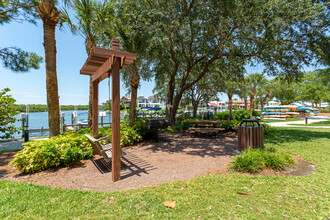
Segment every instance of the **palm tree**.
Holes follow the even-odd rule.
[[[135,124],[136,110],[137,93],[141,77],[145,79],[151,78],[150,71],[145,71],[140,74],[139,68],[143,62],[142,63],[142,59],[146,57],[146,49],[148,46],[148,42],[150,38],[151,32],[146,30],[147,26],[146,21],[140,13],[142,7],[144,7],[143,4],[140,4],[136,1],[121,1],[121,4],[119,5],[117,13],[116,30],[121,42],[121,48],[125,51],[137,54],[137,60],[127,68],[124,70],[122,75],[124,80],[130,84],[126,83],[126,87],[130,87],[131,97],[129,119],[129,123],[131,127]]]
[[[267,94],[267,89],[269,89],[268,86],[268,81],[263,75],[261,79],[260,77],[260,80],[258,84],[257,91],[258,96],[259,94],[259,98],[260,106],[261,110],[262,110],[264,106],[264,102],[263,95],[266,94]]]
[[[60,25],[62,28],[65,24],[70,28],[71,32],[76,35],[79,35],[85,39],[85,45],[86,53],[89,55],[94,47],[101,44],[100,43],[102,33],[106,30],[105,26],[107,25],[111,26],[111,22],[104,22],[110,17],[109,14],[113,12],[111,5],[105,1],[102,3],[96,0],[73,0],[70,5],[74,12],[75,12],[74,19],[70,18],[69,14],[65,8],[61,9],[62,14],[62,18],[60,21]],[[90,76],[89,89],[89,99],[88,122],[88,126],[91,127],[92,125],[92,79]]]
[[[139,86],[140,78],[139,70],[137,64],[136,60],[134,63],[129,66],[128,71],[128,76],[127,76],[124,71],[124,78],[129,78],[129,81],[131,89],[131,100],[130,104],[129,121],[129,125],[132,126],[135,124],[136,110],[137,95],[137,91]],[[122,46],[125,51],[133,53],[137,53],[138,46],[134,39],[130,38],[127,30],[124,25],[117,25],[117,31],[122,41]]]
[[[247,76],[247,78],[248,84],[250,88],[250,116],[251,120],[253,118],[254,102],[255,97],[257,94],[257,89],[260,85],[262,82],[264,78],[263,74],[258,73],[254,73]]]
[[[244,109],[247,110],[248,105],[248,101],[247,101],[249,94],[249,87],[248,83],[249,83],[247,79],[243,76],[240,82],[239,81],[240,86],[238,94],[240,98],[244,100]]]
[[[237,94],[239,93],[240,83],[242,76],[240,72],[236,71],[231,67],[227,67],[226,72],[222,71],[218,69],[215,70],[213,76],[211,77],[212,85],[218,91],[227,94],[228,98],[229,105],[228,106],[230,113],[230,120],[234,119],[233,118],[233,107],[232,103],[233,99],[233,95]]]
[[[45,50],[46,77],[47,102],[48,112],[49,136],[52,137],[58,135],[60,130],[59,104],[58,89],[57,75],[56,68],[56,49],[55,32],[55,28],[61,18],[60,13],[55,6],[55,2],[52,0],[42,0],[36,8],[36,10],[43,22],[44,36],[44,43],[43,43]]]

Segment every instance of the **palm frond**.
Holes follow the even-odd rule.
[[[75,35],[79,34],[79,30],[77,26],[73,23],[68,12],[65,8],[60,8],[61,16],[61,20],[60,18],[59,25],[60,29],[62,29],[63,30],[65,25],[67,25],[72,33]]]

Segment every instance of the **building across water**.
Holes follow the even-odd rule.
[[[160,107],[164,109],[166,103],[162,102],[153,96],[146,97],[144,96],[140,96],[138,97],[137,98],[137,106],[138,108],[145,107]],[[131,98],[130,96],[123,96],[122,99],[123,103],[130,106]]]

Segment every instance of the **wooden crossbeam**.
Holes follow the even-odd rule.
[[[114,59],[114,56],[112,56],[108,58],[109,59],[105,61],[103,65],[98,68],[96,72],[92,75],[92,82],[95,82],[97,80],[102,81],[98,79],[101,78],[104,74],[108,74],[111,71]]]

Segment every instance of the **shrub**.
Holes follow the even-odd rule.
[[[226,120],[222,123],[221,127],[225,128],[226,131],[236,131],[238,130],[238,126],[241,122],[242,121],[232,120]],[[263,126],[263,132],[264,134],[268,134],[270,127],[271,126],[265,123],[260,123],[261,126]]]
[[[240,109],[241,110],[237,110],[233,111],[233,118],[234,120],[238,120],[240,121],[244,119],[249,119],[250,117],[250,110]],[[230,117],[230,112],[228,111],[222,111],[224,112],[219,112],[216,114],[216,118],[219,120],[225,120],[225,119]],[[261,115],[261,112],[255,111],[254,110],[252,115],[256,117]]]
[[[71,163],[79,160],[91,158],[93,155],[93,150],[88,140],[84,135],[85,133],[91,134],[91,129],[87,128],[75,132],[73,131],[68,131],[64,132],[59,135],[48,140],[41,140],[24,143],[24,149],[15,155],[15,159],[10,163],[16,167],[21,171],[25,173],[33,173],[44,170],[51,167],[66,166]],[[134,128],[122,125],[120,130],[121,136],[121,140],[122,146],[131,145],[142,140],[141,135]],[[111,142],[111,128],[101,127],[98,131],[99,137],[109,136],[108,141]]]
[[[219,120],[225,120],[225,118],[230,118],[230,112],[228,111],[224,111],[216,113],[216,119]]]
[[[256,173],[262,171],[262,169],[267,168],[278,170],[283,170],[287,167],[294,164],[294,162],[291,156],[283,153],[277,153],[274,147],[270,149],[249,149],[243,152],[239,155],[235,157],[231,163],[231,168],[236,171],[243,172]]]
[[[172,127],[170,126],[168,126],[165,130],[164,128],[165,132],[168,132],[173,133],[174,131]]]
[[[144,118],[137,118],[134,126],[133,127],[136,132],[141,136],[142,140],[148,140],[157,139],[157,131],[154,129],[150,129],[150,130],[146,128],[146,119]]]
[[[186,119],[184,120],[183,120],[180,122],[176,124],[175,129],[175,130],[179,131],[183,130],[187,130],[190,126],[192,120],[193,122],[193,119]]]
[[[252,115],[256,117],[259,116],[260,117],[262,113],[261,111],[257,111],[253,110]]]
[[[141,141],[142,139],[142,137],[134,127],[130,127],[123,123],[120,128],[120,141],[122,145],[123,146],[132,145]],[[98,135],[99,137],[103,137],[108,136],[108,142],[111,143],[112,141],[112,132],[111,128],[107,127],[100,127],[98,130]]]
[[[263,132],[264,134],[268,134],[270,129],[270,125],[269,125],[266,123],[261,123],[259,124],[263,126]]]
[[[221,125],[221,127],[225,128],[226,131],[237,131],[237,128],[240,123],[240,121],[232,120],[225,120]]]
[[[181,109],[181,112],[178,112],[176,118],[177,121],[180,122],[184,120],[191,119],[192,117],[192,113],[190,112],[183,112]]]
[[[141,141],[142,140],[142,136],[132,127],[130,127],[123,125],[120,130],[121,138],[120,138],[121,143],[123,146],[132,145]]]
[[[330,108],[326,108],[328,109],[321,109],[320,112],[323,113],[330,113]]]
[[[234,120],[237,120],[242,121],[244,119],[249,119],[250,117],[250,111],[248,110],[236,110],[238,111],[234,111],[233,114]]]
[[[41,140],[30,142],[24,143],[24,149],[15,155],[15,158],[10,164],[15,166],[21,171],[25,173],[33,173],[44,170],[50,167],[57,167],[63,165],[67,165],[73,162],[78,160],[91,158],[93,155],[93,150],[88,141],[86,137],[77,133],[70,131],[48,140]]]

